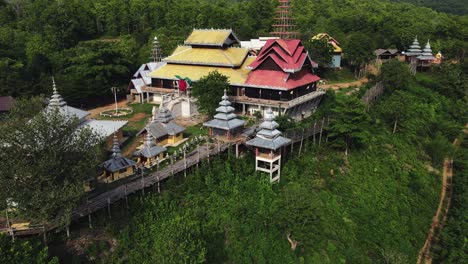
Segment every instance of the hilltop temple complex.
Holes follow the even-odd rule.
[[[288,114],[294,117],[300,117],[309,114],[319,103],[325,92],[317,90],[317,83],[320,78],[314,73],[313,62],[299,39],[268,39],[260,52],[257,56],[250,56],[248,48],[238,47],[240,42],[232,30],[200,29],[195,29],[185,41],[184,45],[177,47],[175,51],[156,65],[150,65],[156,69],[145,76],[132,81],[134,87],[133,91],[140,90],[139,101],[160,103],[164,101],[165,96],[176,98],[189,98],[190,88],[180,79],[188,79],[195,82],[215,70],[229,78],[231,99],[237,112],[244,114],[253,114],[258,111],[265,115],[267,109],[273,109],[274,113]],[[139,73],[145,75],[145,69]],[[142,68],[149,68],[148,64]]]

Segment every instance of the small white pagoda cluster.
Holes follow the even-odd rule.
[[[405,52],[406,60],[409,62],[417,63],[416,64],[417,67],[430,67],[432,64],[436,63],[440,63],[440,60],[442,56],[440,52],[438,53],[438,57],[436,58],[433,54],[430,43],[429,39],[426,45],[422,50],[417,38],[418,37],[416,37],[413,42],[409,49]]]
[[[236,117],[238,116],[234,113],[235,109],[231,106],[231,102],[228,100],[229,98],[227,95],[226,90],[224,90],[224,94],[218,108],[216,110],[217,113],[212,120],[208,121],[203,124],[204,126],[209,128],[209,136],[218,136],[223,139],[230,140],[238,135],[242,132],[245,123],[246,122]]]
[[[291,144],[291,140],[281,136],[283,134],[278,130],[279,124],[274,121],[275,117],[271,109],[269,109],[266,114],[263,122],[260,126],[260,131],[256,133],[256,137],[246,142],[247,146],[251,146],[255,148],[256,162],[256,170],[268,173],[270,174],[270,182],[280,181],[281,163],[281,147]]]

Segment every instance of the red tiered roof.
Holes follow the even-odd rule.
[[[311,67],[314,63],[308,55],[300,40],[294,39],[291,40],[274,39],[268,40],[255,61],[248,67],[252,69],[245,83],[251,85],[288,89],[292,89],[318,81],[320,78],[311,72]]]

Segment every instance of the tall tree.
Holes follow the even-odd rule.
[[[42,111],[31,119],[12,116],[0,125],[0,186],[0,199],[4,201],[9,198],[17,204],[17,212],[26,218],[45,224],[69,225],[72,210],[81,202],[84,195],[84,182],[96,174],[96,166],[100,158],[100,137],[94,132],[88,128],[82,127],[77,130],[79,122],[76,118],[68,118],[55,109],[48,109]],[[27,108],[26,104],[13,106],[19,108]]]
[[[366,111],[365,106],[359,99],[353,96],[340,95],[336,97],[336,104],[332,109],[332,119],[330,127],[330,136],[336,139],[339,145],[344,145],[345,149],[345,155],[348,155],[348,150],[351,145],[358,145],[368,139],[367,128],[369,124],[370,118]]]
[[[192,94],[197,100],[197,104],[198,108],[201,112],[206,114],[212,116],[216,113],[216,109],[225,89],[228,91],[229,87],[228,77],[221,74],[217,71],[213,71],[193,84]]]
[[[332,59],[333,51],[333,46],[329,43],[328,42],[326,38],[323,38],[319,39],[312,39],[305,42],[305,46],[306,46],[312,59],[318,63],[320,67],[326,67],[330,65]]]
[[[392,134],[395,134],[401,122],[405,120],[413,114],[409,110],[413,102],[412,100],[414,99],[411,95],[405,92],[401,91],[396,91],[387,99],[381,104],[383,117],[393,124]]]
[[[382,65],[380,74],[378,78],[383,84],[386,90],[391,90],[406,89],[408,86],[411,79],[411,75],[407,64],[394,59],[389,61]]]
[[[345,56],[347,59],[349,64],[354,67],[356,78],[362,73],[362,71],[366,65],[374,56],[372,52],[373,50],[373,45],[372,41],[366,34],[362,33],[352,33],[348,38],[344,48],[345,52]]]

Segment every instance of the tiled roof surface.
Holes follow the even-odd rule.
[[[178,46],[171,56],[164,58],[163,61],[170,63],[186,64],[201,65],[216,66],[233,67],[237,67],[241,66],[248,53],[248,49],[244,48],[230,48],[224,49],[202,48],[193,48],[190,46]]]
[[[233,33],[232,30],[214,29],[195,29],[185,41],[184,43],[190,45],[207,45],[222,46],[229,37]]]
[[[255,60],[255,57],[247,57],[241,67],[237,68],[231,68],[208,66],[185,65],[173,64],[167,64],[151,73],[150,76],[153,78],[171,79],[174,80],[178,79],[174,75],[181,75],[189,78],[193,81],[197,81],[201,78],[208,75],[209,73],[217,70],[220,73],[228,77],[231,84],[244,84],[250,71],[250,70],[245,67]]]

